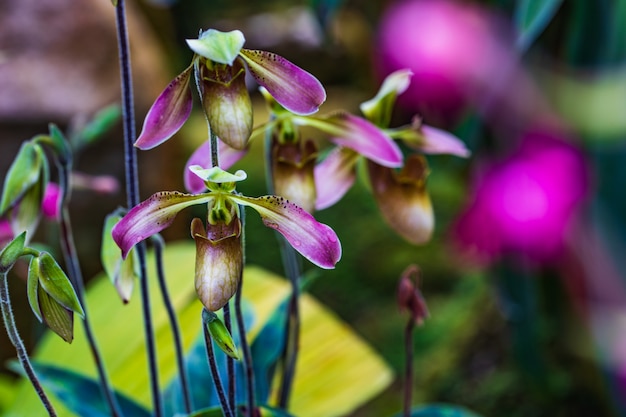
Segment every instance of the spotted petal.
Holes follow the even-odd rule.
[[[185,189],[192,193],[200,193],[207,190],[203,180],[189,170],[189,167],[193,165],[209,166],[211,160],[210,141],[204,141],[194,152],[186,163],[184,174],[184,181]],[[223,170],[227,170],[246,154],[248,150],[247,148],[241,151],[230,147],[221,141],[218,141],[219,165]]]
[[[352,186],[356,177],[355,167],[358,160],[359,155],[351,149],[336,147],[321,163],[316,166],[314,171],[316,191],[316,198],[315,209],[320,210],[330,207],[339,201]]]
[[[403,156],[401,151],[394,141],[380,129],[370,122],[362,118],[346,113],[338,113],[325,117],[295,117],[294,122],[298,124],[312,126],[332,136],[331,141],[337,145],[351,149],[382,166],[391,167],[401,167]]]
[[[190,66],[173,80],[158,97],[149,111],[144,121],[143,127],[139,137],[136,141],[134,145],[140,149],[145,150],[153,148],[164,142],[175,134],[182,126],[188,118],[191,112],[193,103],[191,90],[189,84],[193,68],[193,66]]]
[[[231,199],[242,205],[251,207],[260,214],[265,225],[281,233],[294,248],[307,259],[321,268],[332,269],[341,257],[341,247],[337,235],[329,226],[317,222],[314,217],[303,209],[281,197],[273,196],[267,196],[256,198],[232,195]]]
[[[261,86],[265,87],[278,103],[295,114],[304,115],[315,113],[326,99],[326,93],[322,85],[317,78],[279,55],[264,51],[242,49],[240,55],[246,62],[249,72]]]
[[[122,251],[123,259],[127,256],[132,247],[143,240],[161,231],[171,225],[179,211],[191,205],[206,203],[215,198],[208,194],[193,195],[176,192],[158,192],[131,209],[112,229],[112,234],[113,238]]]

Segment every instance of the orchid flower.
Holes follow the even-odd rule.
[[[242,265],[239,212],[239,206],[249,206],[260,214],[265,225],[281,233],[292,246],[307,259],[321,268],[333,268],[341,256],[341,247],[335,232],[328,226],[317,222],[311,215],[298,206],[280,197],[270,195],[257,198],[242,196],[235,193],[236,183],[246,178],[245,172],[240,170],[233,175],[216,166],[207,170],[196,164],[189,169],[205,182],[208,192],[199,194],[186,194],[178,192],[158,192],[129,211],[112,229],[112,235],[125,258],[136,244],[169,226],[179,211],[187,207],[198,204],[206,204],[208,209],[206,227],[200,219],[193,219],[191,231],[196,243],[196,289],[201,300],[208,310],[214,311],[222,307],[236,291]]]
[[[377,148],[374,143],[367,143],[371,148],[346,146],[346,137],[333,140],[338,145],[315,169],[315,180],[317,197],[316,209],[320,210],[331,206],[340,200],[355,182],[357,163],[365,157],[367,161],[368,172],[373,192],[382,214],[389,225],[405,239],[414,244],[424,243],[430,239],[434,225],[434,216],[431,203],[426,188],[428,169],[426,159],[418,154],[407,157],[404,168],[399,172],[395,171],[396,166],[380,163],[379,156],[382,150]],[[405,91],[409,86],[411,74],[410,70],[400,70],[389,75],[374,98],[361,104],[361,113],[383,133],[394,139],[402,140],[406,145],[422,154],[450,154],[462,157],[469,157],[469,151],[461,141],[450,133],[422,124],[420,118],[414,118],[412,125],[395,128],[389,128],[392,112],[397,96]]]
[[[222,32],[212,29],[200,33],[199,39],[187,39],[187,44],[195,53],[191,64],[169,84],[156,100],[146,116],[141,134],[134,145],[141,149],[150,149],[167,140],[179,130],[188,118],[192,108],[192,95],[190,87],[191,76],[194,71],[204,111],[210,127],[217,136],[231,147],[241,150],[245,148],[251,134],[253,122],[251,102],[245,83],[245,73],[249,74],[262,86],[284,107],[294,113],[303,115],[315,113],[326,98],[325,90],[319,81],[312,75],[280,56],[266,51],[244,49],[245,38],[241,31]]]
[[[268,92],[261,89],[272,113],[272,120],[259,129],[272,129],[272,140],[270,152],[273,184],[275,193],[296,202],[311,213],[315,209],[316,191],[314,176],[314,164],[317,157],[317,147],[313,141],[301,139],[300,127],[311,127],[329,136],[329,140],[337,145],[362,154],[384,166],[391,167],[400,167],[402,163],[402,153],[391,137],[366,119],[343,112],[337,112],[324,116],[300,115],[294,114],[277,103]]]

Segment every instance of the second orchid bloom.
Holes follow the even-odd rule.
[[[236,183],[246,178],[246,174],[241,170],[232,175],[218,167],[207,169],[197,166],[191,166],[192,172],[204,181],[208,192],[200,194],[187,194],[176,192],[159,192],[133,208],[117,224],[112,231],[113,237],[125,258],[133,246],[168,227],[181,209],[198,204],[207,204],[206,226],[200,219],[194,219],[191,226],[191,232],[196,242],[196,264],[195,283],[199,298],[208,310],[215,311],[224,306],[237,290],[242,264],[240,206],[249,206],[260,214],[265,225],[279,232],[304,257],[321,268],[333,268],[341,256],[341,247],[336,234],[331,228],[318,222],[306,211],[281,197],[267,196],[255,198],[235,194]]]

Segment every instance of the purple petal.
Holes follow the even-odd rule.
[[[351,149],[336,147],[326,158],[326,159],[316,166],[314,171],[316,190],[316,200],[315,209],[320,210],[330,207],[340,200],[351,187],[356,179],[355,165],[358,159],[359,155]]]
[[[311,262],[324,269],[332,269],[341,257],[341,247],[337,235],[329,226],[317,222],[314,217],[303,209],[281,197],[273,196],[267,196],[256,198],[232,195],[231,199],[242,205],[252,207],[260,214],[265,225],[281,233],[293,247],[296,250]]]
[[[426,125],[415,126],[415,120],[413,126],[400,129],[396,131],[397,137],[403,139],[408,146],[421,152],[428,154],[449,154],[465,158],[469,157],[471,153],[463,141],[452,134],[446,131]],[[418,124],[422,122],[417,120]],[[392,134],[395,138],[396,135]]]
[[[194,152],[186,163],[184,174],[184,181],[185,189],[192,193],[200,193],[205,191],[206,187],[204,181],[188,169],[191,165],[210,166],[211,162],[210,142],[205,140]],[[230,147],[221,141],[218,141],[219,165],[223,170],[227,170],[246,154],[249,148],[240,151]]]
[[[123,258],[125,258],[132,247],[141,241],[161,231],[170,225],[179,211],[191,205],[205,203],[214,198],[208,194],[193,195],[176,192],[160,192],[153,195],[133,208],[113,227],[112,232],[113,238],[122,251]]]
[[[331,141],[337,145],[351,149],[382,166],[391,167],[398,167],[402,166],[403,155],[401,151],[394,141],[380,129],[365,119],[346,113],[338,113],[324,118],[312,117],[298,117],[294,119],[297,124],[302,124],[312,126],[332,136]]]
[[[135,143],[135,146],[143,150],[154,148],[171,137],[178,131],[188,118],[191,112],[192,106],[192,95],[189,83],[194,66],[190,66],[173,80],[158,97],[149,111],[144,121],[142,131]]]
[[[315,113],[326,99],[326,93],[321,83],[311,74],[278,55],[264,51],[242,49],[240,55],[246,62],[250,73],[260,85],[266,88],[276,101],[288,110],[299,115],[306,115]]]

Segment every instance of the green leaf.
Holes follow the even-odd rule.
[[[36,185],[39,181],[41,175],[41,171],[45,163],[45,156],[40,146],[30,141],[23,143],[8,172],[4,182],[4,186],[2,196],[0,203],[0,216],[4,215],[8,209],[16,205],[28,190]]]
[[[69,310],[59,303],[42,288],[42,286],[37,286],[37,300],[39,304],[39,309],[44,323],[67,343],[71,343],[73,339],[73,312]]]
[[[24,249],[26,238],[26,232],[23,232],[6,245],[0,254],[0,272],[5,273],[9,271],[17,261],[22,254]]]
[[[65,369],[39,363],[33,363],[34,368],[45,389],[51,392],[63,402],[66,407],[78,416],[99,417],[107,417],[111,415],[107,406],[102,397],[99,383],[95,380]],[[116,392],[115,395],[124,417],[148,417],[152,415],[149,411],[125,396]]]
[[[548,25],[556,13],[563,0],[518,0],[515,12],[514,20],[518,31],[518,37],[516,43],[518,50],[523,51],[527,50],[528,48]]]
[[[412,409],[410,416],[413,417],[479,417],[481,416],[460,406],[444,404],[427,404]],[[402,414],[398,414],[394,417],[402,417]]]
[[[118,123],[121,117],[121,107],[117,104],[113,104],[102,109],[96,113],[91,121],[77,133],[69,138],[73,146],[79,149],[83,147],[94,143],[101,138],[112,128]]]
[[[72,155],[68,142],[64,135],[58,127],[53,124],[49,124],[49,135],[51,143],[56,155],[55,155],[61,164],[65,166],[71,161]]]
[[[59,303],[68,309],[75,312],[84,318],[84,313],[73,287],[69,279],[52,256],[46,252],[41,252],[39,256],[39,281],[44,290]]]
[[[27,283],[27,294],[29,303],[31,308],[33,312],[40,322],[44,321],[43,320],[42,315],[39,303],[38,288],[39,290],[39,261],[37,257],[32,257],[29,263]]]

